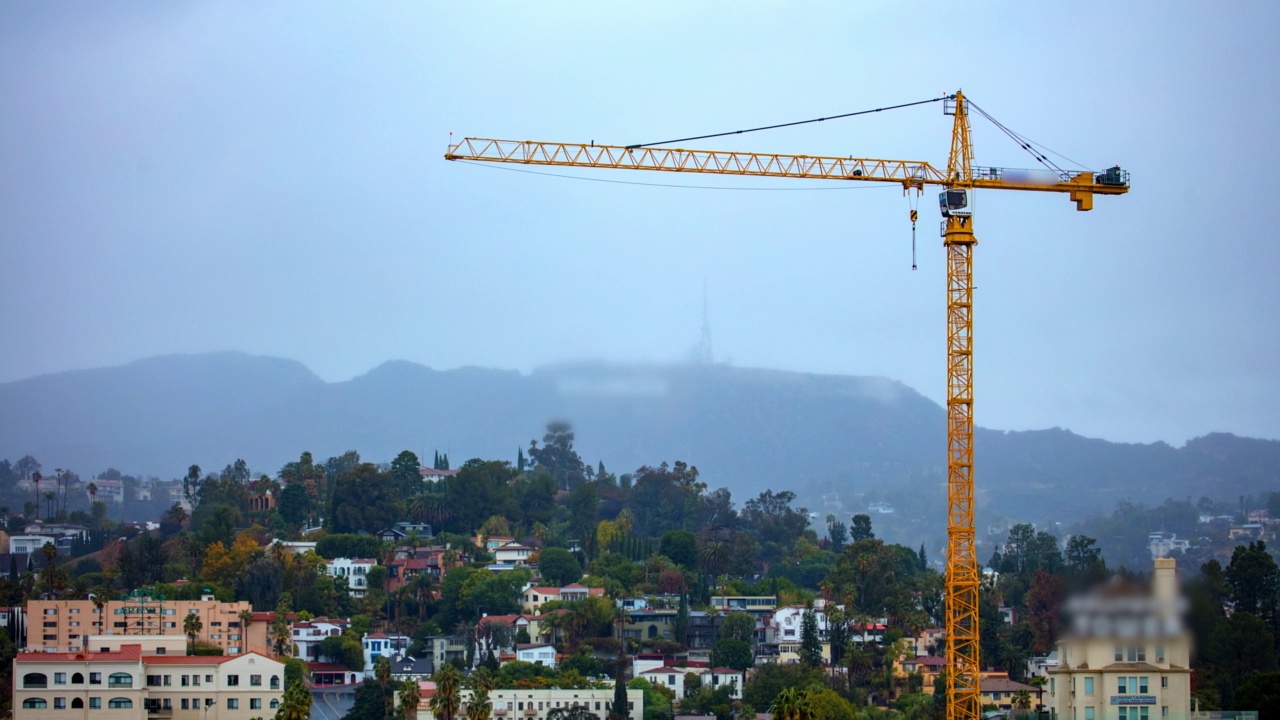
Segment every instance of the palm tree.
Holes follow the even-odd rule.
[[[401,713],[404,720],[416,720],[417,716],[417,712],[421,701],[419,686],[417,682],[412,680],[403,684],[399,696]]]
[[[44,494],[47,510],[47,518],[52,521],[54,518],[54,506],[57,496],[55,492],[51,491],[46,491]]]
[[[189,613],[184,617],[183,624],[183,631],[187,636],[189,640],[189,654],[193,654],[196,638],[203,628],[203,624],[198,614],[193,613]]]
[[[808,690],[800,691],[793,687],[785,688],[776,698],[770,710],[775,720],[814,720],[815,714],[811,695]]]
[[[249,650],[249,629],[253,621],[253,615],[252,611],[248,609],[243,609],[238,614],[238,618],[241,625],[242,639],[241,647],[245,650]]]
[[[301,681],[296,680],[291,683],[284,693],[281,705],[275,720],[308,720],[311,715],[312,696]]]
[[[1012,704],[1014,708],[1025,710],[1031,709],[1031,697],[1028,691],[1024,690],[1017,690],[1012,697]]]
[[[436,691],[427,703],[436,720],[456,720],[457,713],[460,705],[460,674],[455,666],[446,663],[435,675]]]
[[[395,697],[394,693],[387,693],[387,687],[391,678],[391,662],[389,658],[385,656],[378,656],[374,662],[374,672],[375,678],[379,685],[383,695],[385,704],[384,717],[388,718],[392,716]]]
[[[492,710],[492,704],[487,690],[482,688],[475,689],[466,706],[465,715],[468,720],[489,720]]]
[[[40,492],[40,484],[43,478],[42,474],[38,471],[34,471],[31,476],[31,479],[35,487],[35,514],[38,515],[41,495]]]

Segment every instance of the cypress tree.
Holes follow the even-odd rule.
[[[815,612],[811,609],[806,609],[802,619],[800,657],[801,663],[809,667],[820,667],[822,663],[821,643],[818,634],[818,626]]]
[[[629,719],[628,702],[626,691],[626,684],[624,683],[623,664],[620,663],[615,679],[615,684],[613,700],[608,716],[609,720],[625,720]]]

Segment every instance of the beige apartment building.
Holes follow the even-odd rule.
[[[92,600],[32,600],[27,605],[27,650],[38,652],[72,652],[100,649],[86,646],[86,638],[92,635],[171,635],[184,637],[183,624],[186,615],[195,614],[200,617],[202,628],[196,639],[202,643],[222,648],[225,655],[235,655],[253,651],[269,655],[266,614],[258,613],[245,629],[240,617],[242,611],[252,611],[247,601],[224,603],[213,599],[152,601],[148,598],[141,601],[136,599],[107,601],[104,605],[105,623]]]
[[[13,661],[13,720],[88,720],[91,714],[96,719],[149,717],[155,720],[241,720],[273,716],[283,696],[284,664],[255,652],[236,656],[188,656],[169,653],[181,646],[177,643],[166,645],[154,643],[124,644],[108,652],[20,652]],[[95,637],[93,642],[111,643],[113,638]]]
[[[1149,592],[1115,583],[1068,605],[1072,623],[1065,637],[1058,642],[1060,666],[1048,670],[1049,684],[1046,701],[1060,720],[1187,720],[1192,714],[1190,700],[1190,634],[1183,623],[1184,602],[1178,590],[1175,559],[1156,558],[1152,584]]]

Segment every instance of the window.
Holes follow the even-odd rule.
[[[189,680],[190,680],[189,676],[184,674],[180,679],[180,684],[182,687],[186,687],[190,684]]]
[[[54,709],[66,709],[66,697],[54,697]]]
[[[208,685],[213,683],[213,675],[211,674],[206,674],[205,677],[205,681]]]
[[[1095,720],[1095,708],[1092,706],[1086,706],[1084,710],[1084,720]]]
[[[1114,655],[1114,659],[1117,663],[1124,660],[1124,652],[1122,646],[1116,645]]]
[[[47,702],[41,698],[28,698],[23,700],[22,705],[23,708],[47,708]]]
[[[157,647],[154,652],[158,655],[163,655],[167,654],[167,649],[163,647]]]
[[[189,699],[183,698],[180,702],[180,709],[185,710],[191,709],[189,707]]]
[[[172,675],[163,675],[163,686],[172,686]]]
[[[1161,663],[1165,661],[1165,652],[1163,644],[1157,644],[1155,647],[1156,662],[1160,662]]]
[[[57,615],[57,608],[46,608],[43,612],[44,615]]]
[[[71,680],[72,684],[84,684],[84,677],[82,673],[73,673]]]
[[[71,709],[84,709],[84,703],[83,699],[77,697],[72,699],[71,704]]]
[[[89,684],[94,685],[102,683],[102,677],[100,672],[91,672],[89,675]]]
[[[109,700],[108,703],[108,708],[115,709],[125,709],[134,707],[131,699],[122,697],[117,697]]]
[[[262,676],[259,674],[251,674],[249,685],[255,687],[260,687],[262,684]]]
[[[239,679],[238,675],[227,675],[227,686],[239,686]]]
[[[273,690],[279,689],[280,685],[280,680],[279,676],[272,675],[270,679],[270,688]]]
[[[1117,677],[1117,686],[1118,694],[1127,694],[1129,685],[1128,686],[1127,678],[1123,676]]]
[[[191,675],[192,686],[199,687],[201,683],[199,675]]]
[[[149,686],[159,686],[163,683],[160,675],[148,675],[146,684]]]
[[[1094,678],[1090,677],[1086,677],[1084,680],[1084,694],[1089,695],[1094,694]]]
[[[269,705],[270,709],[278,709],[279,705],[279,700],[274,698],[270,700]]]
[[[132,687],[133,680],[131,675],[127,673],[114,673],[108,677],[108,687]]]
[[[1164,688],[1168,688],[1168,677],[1166,676],[1161,676],[1161,687]]]
[[[101,709],[101,697],[89,697],[89,709]]]
[[[228,710],[234,710],[239,709],[239,700],[236,698],[228,698],[226,702],[226,706]]]
[[[54,685],[65,685],[67,682],[67,674],[64,672],[54,672]]]
[[[32,688],[39,689],[46,688],[48,684],[46,675],[42,673],[26,673],[23,678],[23,688]]]
[[[1138,678],[1138,694],[1144,694],[1148,693],[1148,683],[1149,677],[1143,676]]]
[[[261,709],[261,698],[250,698],[250,709],[253,710]]]

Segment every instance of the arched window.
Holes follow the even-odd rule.
[[[654,639],[658,636],[658,631],[656,625],[650,625],[648,628],[648,639]]]
[[[23,678],[23,688],[47,688],[47,676],[42,673],[26,673]]]
[[[132,676],[127,673],[112,673],[108,679],[108,687],[132,687]]]
[[[77,672],[72,674],[72,684],[84,684],[84,677],[82,673]]]
[[[278,699],[272,698],[269,705],[271,709],[277,709],[280,703]]]
[[[23,699],[22,706],[24,708],[47,708],[47,702],[42,698],[35,697],[31,698]]]
[[[272,675],[270,681],[270,689],[274,690],[279,689],[280,685],[280,680],[279,676]]]
[[[118,709],[127,708],[133,708],[133,703],[131,699],[122,697],[109,699],[108,708]]]
[[[71,704],[71,709],[83,709],[84,705],[83,699],[77,697],[72,699]]]

